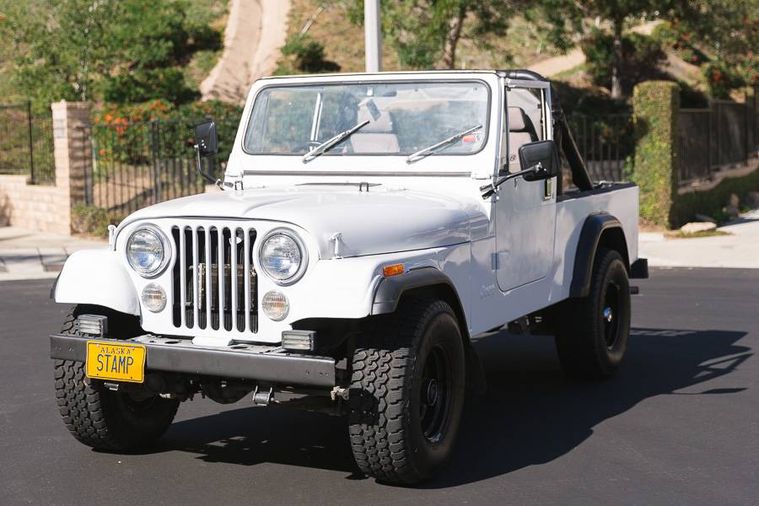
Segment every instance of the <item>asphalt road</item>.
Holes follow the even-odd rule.
[[[150,454],[118,455],[95,452],[77,443],[66,431],[56,410],[46,334],[57,329],[64,310],[47,299],[50,281],[0,282],[0,504],[77,504],[497,504],[756,504],[759,490],[759,363],[754,356],[759,347],[759,270],[656,270],[634,299],[634,333],[624,367],[614,380],[596,384],[569,382],[561,376],[551,338],[495,335],[477,345],[485,362],[490,388],[486,395],[469,399],[454,462],[434,481],[418,489],[383,486],[355,474],[343,419],[273,408],[251,408],[243,402],[225,407],[203,400],[182,404],[177,419],[158,447]]]

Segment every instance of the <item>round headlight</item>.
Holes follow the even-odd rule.
[[[301,241],[293,232],[285,231],[275,231],[265,238],[259,251],[261,265],[268,276],[278,283],[284,285],[293,283],[298,280],[303,273],[307,262],[306,253]]]
[[[126,254],[129,265],[139,274],[144,277],[153,277],[160,273],[165,267],[168,262],[168,243],[164,234],[159,230],[152,226],[144,226],[134,231],[128,239],[126,247]]]

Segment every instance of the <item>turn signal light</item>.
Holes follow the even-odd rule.
[[[404,273],[404,264],[400,263],[396,264],[390,265],[383,267],[383,273],[384,277],[389,277],[399,275]]]
[[[316,332],[309,330],[286,330],[282,332],[282,340],[281,347],[289,351],[314,351],[315,347],[315,338]]]

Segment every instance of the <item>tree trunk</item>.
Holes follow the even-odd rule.
[[[449,29],[445,39],[445,43],[443,53],[443,66],[447,69],[454,69],[456,61],[455,62],[457,45],[459,41],[466,12],[465,8],[461,7],[455,16],[449,22]]]
[[[623,60],[622,45],[623,19],[618,19],[613,21],[613,57],[612,68],[611,91],[611,97],[617,99],[622,98],[621,72],[622,60]]]

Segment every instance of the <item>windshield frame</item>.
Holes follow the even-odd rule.
[[[319,80],[283,83],[271,82],[260,87],[250,101],[250,106],[244,117],[244,127],[240,141],[242,152],[249,156],[272,157],[303,157],[305,153],[257,152],[251,152],[247,150],[246,141],[249,131],[252,127],[252,117],[255,106],[262,92],[271,88],[302,88],[312,86],[317,87],[363,85],[412,84],[480,84],[484,86],[487,94],[486,115],[483,122],[484,136],[480,147],[475,151],[464,153],[446,153],[445,150],[425,157],[427,159],[444,156],[456,157],[477,155],[485,149],[490,141],[493,92],[491,84],[484,79],[471,77],[456,79],[429,79],[406,77],[402,78],[361,80],[351,79],[338,81],[332,80]],[[335,153],[325,152],[320,159],[339,158],[356,158],[367,157],[371,158],[388,157],[394,157],[405,160],[410,154],[398,153]]]

